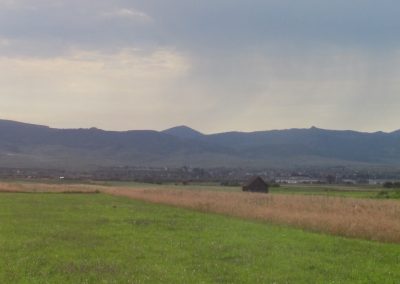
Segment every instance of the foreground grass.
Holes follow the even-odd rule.
[[[283,227],[263,224],[210,214],[206,214],[160,205],[151,204],[100,194],[91,195],[77,194],[46,194],[2,193],[0,199],[0,283],[213,283],[395,283],[400,277],[400,246],[321,235]]]

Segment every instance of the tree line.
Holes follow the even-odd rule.
[[[400,189],[400,182],[385,182],[383,185],[384,188],[395,189]]]

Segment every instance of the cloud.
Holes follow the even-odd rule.
[[[9,118],[48,123],[57,126],[100,126],[112,129],[145,128],[164,128],[178,124],[188,124],[207,132],[231,129],[252,130],[256,129],[318,126],[333,128],[350,128],[366,130],[390,130],[398,128],[399,87],[400,41],[397,35],[400,25],[397,13],[400,4],[392,0],[382,0],[377,5],[375,0],[309,0],[297,1],[287,0],[221,1],[155,0],[36,0],[0,0],[0,92],[2,99],[0,114]]]
[[[140,127],[140,117],[144,116],[153,122],[159,118],[155,112],[164,107],[167,97],[163,99],[163,92],[167,90],[188,72],[190,65],[186,58],[173,51],[160,49],[152,52],[136,50],[123,50],[114,54],[106,54],[97,52],[77,50],[66,57],[47,58],[16,58],[0,57],[0,91],[4,103],[0,108],[1,115],[24,121],[33,121],[46,124],[50,121],[54,124],[61,126],[85,126],[98,125],[110,128],[128,129],[133,126]]]
[[[0,9],[0,37],[9,39],[20,43],[6,51],[9,54],[13,53],[18,56],[22,54],[31,55],[38,53],[41,57],[46,53],[52,55],[62,55],[72,47],[78,47],[83,49],[104,50],[115,50],[125,48],[142,48],[157,33],[153,24],[154,20],[148,13],[135,7],[130,3],[124,3],[124,1],[112,1],[100,0],[95,2],[87,0],[80,1],[74,0],[67,1],[61,0],[54,1],[46,0],[20,1],[7,3],[8,8]],[[34,9],[22,9],[33,1]]]
[[[349,128],[369,131],[374,130],[393,130],[399,128],[396,109],[400,107],[400,99],[397,95],[400,88],[398,81],[400,56],[399,52],[392,52],[385,55],[367,52],[352,48],[326,48],[324,50],[292,53],[285,50],[250,49],[241,53],[218,55],[208,58],[200,58],[193,63],[193,68],[190,78],[190,89],[182,91],[194,97],[201,97],[205,103],[198,106],[208,115],[199,120],[202,111],[191,108],[191,112],[180,112],[181,117],[188,118],[192,126],[203,127],[212,132],[230,129],[252,130],[318,126],[328,128]]]
[[[11,45],[11,41],[9,39],[5,38],[0,38],[0,48],[3,47],[7,47]]]
[[[101,13],[101,16],[105,18],[109,18],[124,19],[132,20],[141,23],[150,23],[154,21],[154,19],[145,13],[144,12],[133,9],[122,8],[116,10],[112,12],[105,12]]]
[[[0,0],[0,8],[10,10],[35,10],[35,6],[28,2],[29,1],[17,0]]]

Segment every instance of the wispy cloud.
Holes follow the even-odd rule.
[[[0,36],[0,47],[7,47],[11,45],[11,41],[10,40],[6,38],[1,38]]]
[[[145,13],[141,11],[135,9],[129,8],[131,9],[125,8],[120,8],[122,9],[117,9],[111,12],[104,12],[100,14],[103,18],[109,18],[124,19],[131,20],[136,22],[145,23],[150,23],[154,21],[152,17]]]
[[[0,8],[4,9],[13,10],[32,10],[30,11],[37,10],[33,2],[32,4],[32,1],[16,0],[0,0]]]

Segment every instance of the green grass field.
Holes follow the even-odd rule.
[[[354,186],[332,185],[285,185],[280,187],[271,189],[272,193],[293,194],[314,195],[350,197],[355,198],[383,198],[383,196],[380,196],[380,192],[385,191],[389,194],[384,198],[400,198],[400,193],[398,197],[396,192],[393,190],[387,190],[379,186],[372,186],[364,185]]]
[[[273,194],[291,194],[312,195],[346,197],[358,198],[389,199],[400,199],[400,191],[384,189],[382,186],[356,185],[306,185],[298,184],[296,185],[283,185],[279,187],[271,187],[269,191]],[[147,188],[183,189],[192,190],[219,191],[238,192],[242,191],[242,187],[228,187],[210,183],[211,184],[194,183],[183,186],[184,185],[166,184],[161,185],[153,184],[147,184],[131,182],[122,182],[111,181],[107,182],[98,182],[94,184],[105,186],[128,187],[133,189],[138,188],[142,189]]]
[[[22,194],[2,193],[0,197],[0,283],[216,283],[398,283],[400,276],[400,245],[388,244],[348,239],[306,232],[293,229],[210,214],[205,214],[182,209],[145,203],[101,194],[90,195],[78,194]]]
[[[374,186],[366,185],[321,185],[295,184],[293,185],[282,185],[279,187],[271,187],[269,191],[273,194],[295,194],[308,195],[331,196],[343,197],[360,198],[385,199],[400,199],[400,190],[386,189],[378,185]],[[222,186],[217,183],[190,183],[187,185],[181,185],[172,183],[156,184],[132,182],[114,181],[78,181],[68,180],[64,181],[54,180],[4,180],[8,183],[24,183],[28,182],[32,184],[37,183],[41,184],[68,185],[72,184],[80,185],[84,184],[91,185],[95,185],[109,187],[118,187],[134,189],[156,188],[167,189],[179,189],[205,191],[241,192],[242,188],[238,186],[234,187]]]

